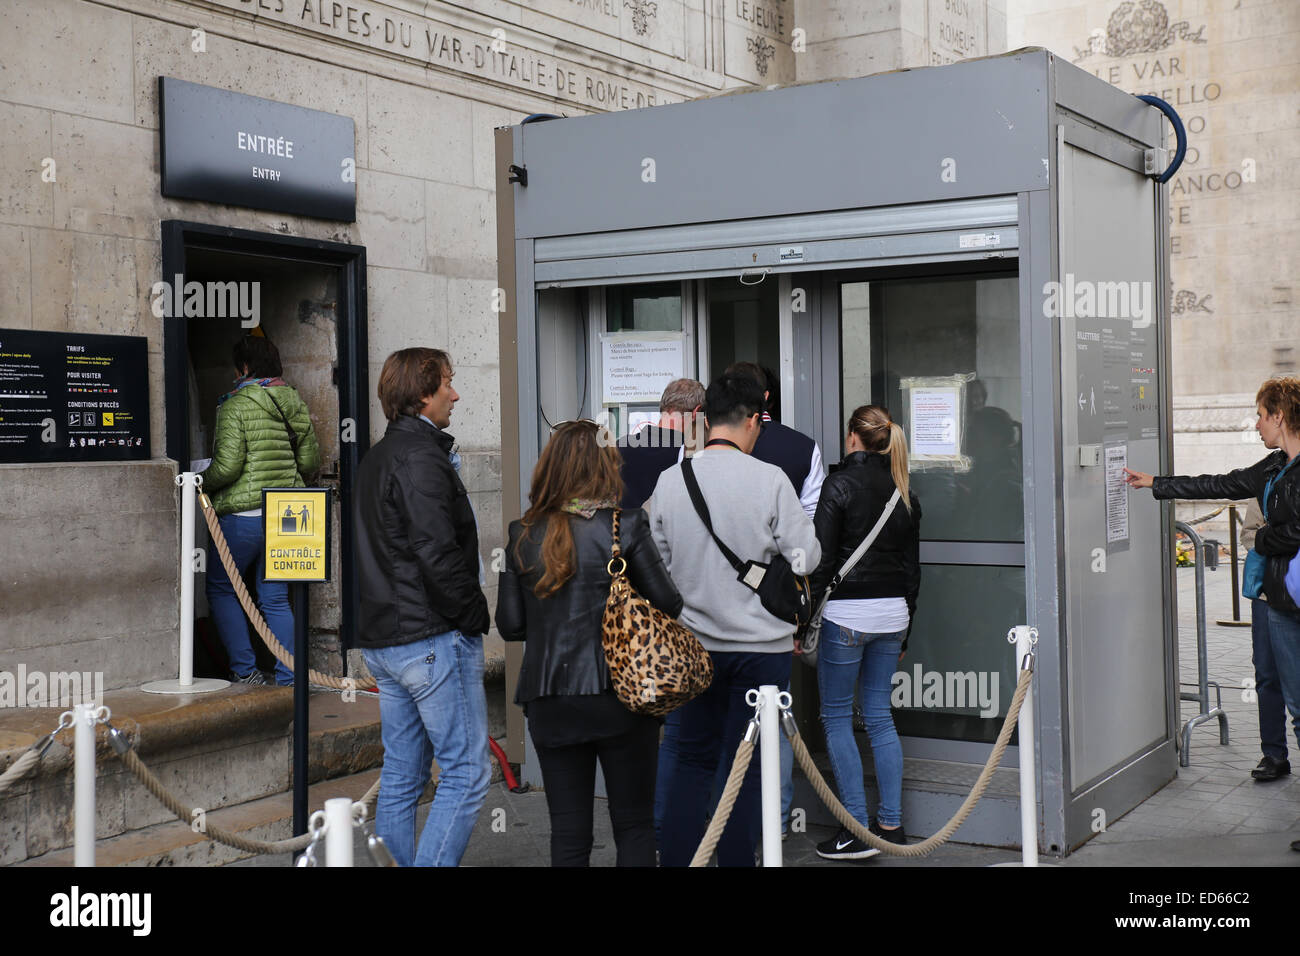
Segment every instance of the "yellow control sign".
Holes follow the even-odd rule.
[[[263,490],[263,515],[265,535],[265,576],[267,580],[302,582],[321,582],[329,580],[330,552],[329,530],[330,502],[330,488],[268,488]]]

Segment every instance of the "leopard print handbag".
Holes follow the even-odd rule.
[[[614,691],[621,702],[634,713],[662,717],[703,692],[713,680],[713,666],[711,657],[695,636],[684,626],[655,607],[633,589],[626,573],[627,563],[621,552],[619,538],[620,510],[614,509],[612,521],[612,550],[607,569],[612,578],[609,595],[604,609],[602,644]]]

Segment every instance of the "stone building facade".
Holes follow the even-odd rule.
[[[1254,429],[1254,395],[1261,382],[1274,374],[1297,374],[1300,320],[1296,296],[1297,220],[1300,216],[1297,158],[1300,126],[1300,5],[1284,0],[1124,0],[1012,0],[1008,5],[1008,45],[1041,45],[1127,92],[1158,95],[1176,108],[1189,132],[1187,158],[1169,184],[1175,467],[1179,473],[1219,473],[1254,462],[1265,452]],[[1204,513],[1216,506],[1180,505],[1189,514]],[[1226,530],[1221,518],[1210,527]]]
[[[381,438],[385,423],[373,390],[383,358],[396,348],[422,343],[451,351],[461,396],[452,429],[465,459],[462,472],[480,521],[485,559],[502,540],[495,261],[493,128],[535,113],[573,114],[654,107],[750,84],[780,84],[946,62],[1005,50],[1006,16],[1003,0],[464,0],[96,0],[0,1],[0,329],[144,336],[148,343],[151,445],[147,461],[0,466],[0,669],[103,671],[107,690],[176,675],[178,463],[165,457],[169,423],[164,322],[150,306],[163,271],[163,221],[174,220],[364,247],[370,441]],[[349,117],[355,128],[356,222],[342,222],[160,195],[159,76],[169,77]],[[338,290],[328,273],[242,263],[266,281],[289,377],[310,402],[329,468],[346,436],[330,379]],[[223,332],[190,335],[193,388],[206,412],[187,424],[198,450],[209,440],[213,396],[231,380]],[[318,652],[337,648],[340,614],[337,587],[313,586],[311,625]],[[205,266],[218,275],[230,260],[214,255]],[[600,163],[599,156],[573,156],[574,163]]]

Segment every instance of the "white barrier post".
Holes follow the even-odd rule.
[[[353,801],[346,797],[327,799],[324,804],[325,820],[325,847],[327,867],[353,867]]]
[[[779,743],[781,731],[778,701],[779,689],[773,685],[762,685],[759,690],[760,702],[760,759],[763,867],[779,867],[783,865],[780,821],[781,813],[781,784]]]
[[[95,863],[95,727],[97,723],[98,707],[92,704],[78,704],[74,708],[74,867],[93,867]]]
[[[1034,714],[1033,709],[1033,685],[1031,680],[1018,716],[1019,794],[1021,815],[1022,865],[1028,867],[1038,867],[1037,826],[1037,809]],[[1033,665],[1026,660],[1032,657],[1038,634],[1037,629],[1019,624],[1008,633],[1008,641],[1014,642],[1018,681],[1020,671]]]
[[[175,482],[181,489],[180,548],[179,675],[177,680],[152,681],[143,685],[142,690],[152,693],[200,693],[218,690],[229,686],[229,680],[205,678],[194,681],[193,669],[194,577],[194,536],[195,502],[202,486],[202,478],[198,473],[186,471],[176,476]]]

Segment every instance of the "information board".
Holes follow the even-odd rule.
[[[330,580],[330,488],[265,488],[263,494],[265,579],[292,582],[322,582]]]
[[[683,376],[684,339],[680,333],[643,333],[602,335],[602,403],[607,405],[639,403],[658,403],[664,389],[670,382]]]
[[[82,462],[149,459],[150,453],[147,340],[143,337],[6,329],[0,329],[0,463]]]

